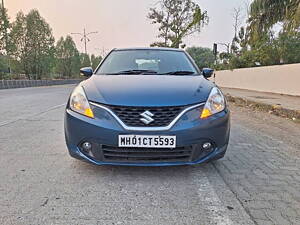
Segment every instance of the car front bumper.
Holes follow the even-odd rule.
[[[92,106],[92,108],[96,119],[89,118],[67,109],[65,115],[65,134],[66,142],[69,152],[72,157],[98,165],[115,165],[138,166],[163,166],[190,165],[202,163],[223,157],[226,151],[229,140],[230,130],[230,114],[228,109],[212,116],[206,119],[199,119],[200,112],[195,109],[185,113],[176,123],[171,129],[162,131],[137,131],[127,130],[122,127],[110,113],[96,106]],[[177,159],[173,158],[154,158],[147,160],[132,160],[132,157],[124,158],[120,160],[113,158],[108,159],[105,154],[107,148],[114,151],[117,150],[119,154],[124,154],[123,149],[118,148],[118,135],[158,135],[165,136],[175,135],[177,148],[173,150],[183,155],[184,151],[191,153],[189,157]],[[84,151],[81,147],[81,144],[87,141],[93,144],[93,151],[89,153]],[[213,144],[211,149],[205,151],[202,147],[204,142],[209,142]],[[137,147],[128,153],[133,154],[140,151]],[[152,149],[152,153],[158,153],[153,151],[161,151],[161,149]],[[171,148],[167,153],[171,156],[173,155]]]

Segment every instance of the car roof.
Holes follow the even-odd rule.
[[[115,51],[120,51],[135,50],[152,50],[167,51],[178,51],[182,52],[185,50],[175,48],[159,47],[136,47],[134,48],[116,48],[112,50]]]

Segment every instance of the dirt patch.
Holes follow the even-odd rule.
[[[284,108],[280,105],[271,105],[250,100],[238,97],[235,97],[228,94],[226,94],[227,100],[235,105],[250,108],[252,109],[270,113],[271,114],[285,118],[287,118],[295,122],[300,123],[300,111],[293,110]]]

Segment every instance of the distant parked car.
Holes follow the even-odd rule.
[[[135,48],[131,49],[113,49],[94,72],[91,68],[80,69],[83,75],[90,78],[80,83],[73,91],[68,102],[65,115],[65,136],[70,155],[76,158],[98,165],[166,166],[173,165],[191,165],[222,158],[226,151],[229,139],[230,129],[230,114],[224,96],[218,87],[207,79],[213,75],[213,69],[204,69],[200,71],[189,55],[184,50],[164,48]]]

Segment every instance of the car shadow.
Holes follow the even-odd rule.
[[[150,167],[125,166],[110,166],[112,165],[99,166],[76,160],[74,163],[78,165],[73,167],[75,170],[85,176],[92,176],[97,177],[105,175],[105,176],[124,177],[147,178],[152,179],[150,178],[157,177],[164,178],[168,179],[168,177],[177,178],[181,178],[189,176],[193,172],[197,172],[204,173],[212,165],[209,163],[205,163],[197,165],[170,166]]]

